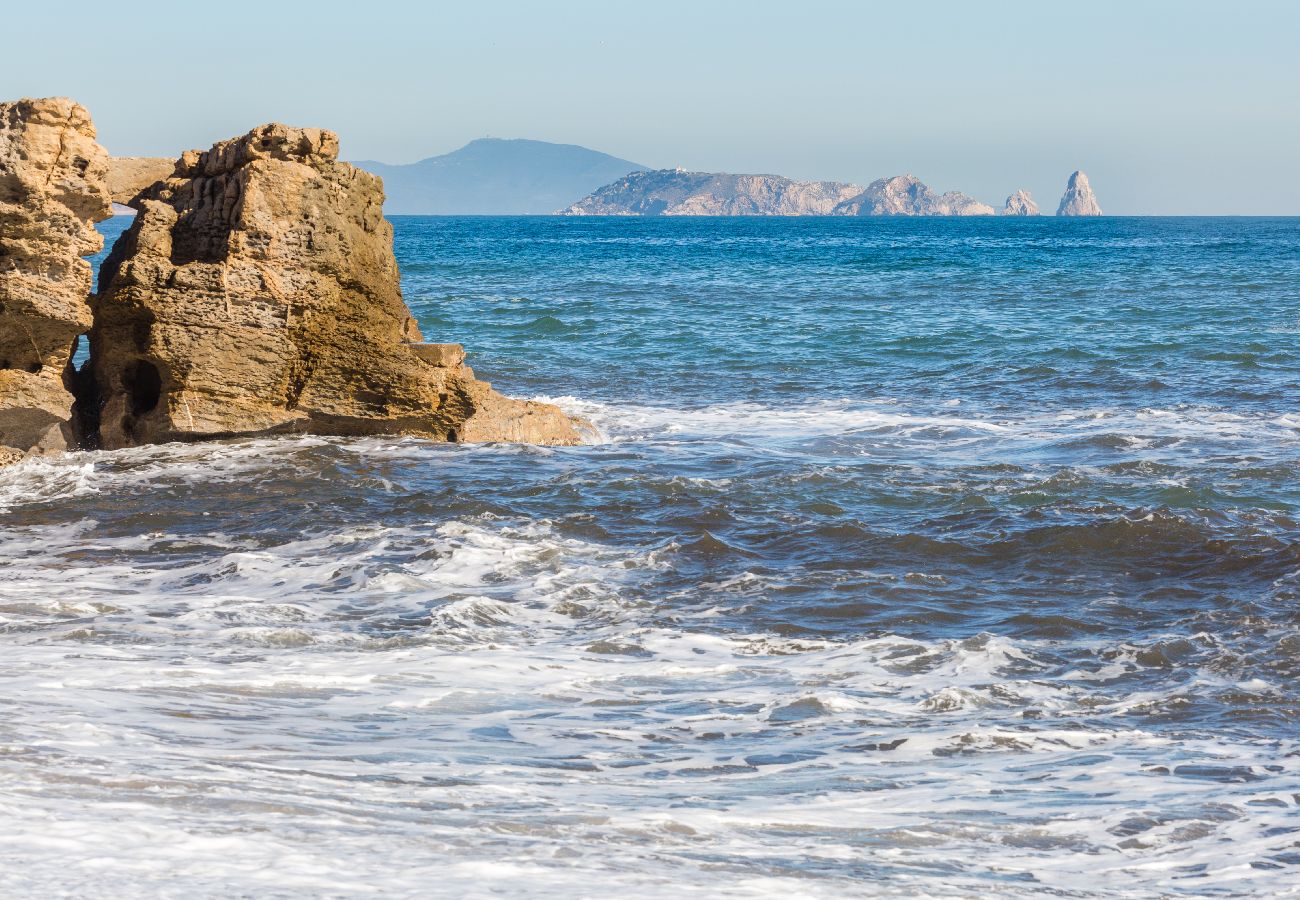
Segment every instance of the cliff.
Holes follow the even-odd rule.
[[[858,193],[860,188],[853,185],[821,181],[805,182],[772,175],[741,175],[659,170],[633,173],[598,190],[562,211],[563,215],[681,216],[776,216],[827,215],[840,202]]]
[[[1008,216],[1035,216],[1040,214],[1039,208],[1028,191],[1020,189],[1008,197],[1001,215]]]
[[[1102,212],[1086,174],[1076,170],[1068,179],[1066,190],[1060,202],[1056,216],[1101,216]]]
[[[141,192],[171,175],[176,165],[176,159],[168,157],[111,157],[109,161],[108,184],[113,202],[125,206],[132,206],[135,199]]]
[[[92,281],[90,264],[82,258],[100,251],[104,241],[92,225],[111,214],[107,184],[108,154],[97,142],[95,129],[87,109],[63,97],[0,103],[0,461],[12,461],[23,454],[58,451],[75,444],[72,358],[78,338],[90,327],[91,316],[87,301]]]
[[[834,208],[833,214],[856,216],[956,216],[995,215],[993,208],[959,192],[950,192],[940,195],[911,174],[875,180],[861,193],[844,201]]]
[[[547,214],[632,171],[645,169],[642,165],[583,147],[538,141],[480,138],[453,152],[407,165],[393,165],[366,160],[353,164],[383,178],[387,196],[386,211],[390,214],[441,214],[514,215]]]

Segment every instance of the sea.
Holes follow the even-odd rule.
[[[406,438],[287,437],[69,454],[0,470],[0,894],[38,897],[1219,897],[1300,895],[1300,219],[408,218],[394,219],[405,296],[429,340],[464,343],[476,372],[506,394],[552,401],[592,423],[590,444],[574,448],[439,444]],[[102,224],[111,242],[130,220]]]

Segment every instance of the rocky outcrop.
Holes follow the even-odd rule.
[[[1002,212],[1003,216],[1035,216],[1040,214],[1039,208],[1028,191],[1021,189],[1008,196]]]
[[[950,192],[940,195],[912,175],[901,175],[876,180],[860,193],[838,204],[832,211],[837,215],[864,216],[960,216],[995,215],[993,208],[959,192]]]
[[[827,215],[840,202],[859,193],[861,189],[854,185],[820,181],[806,182],[770,175],[744,175],[658,170],[632,173],[600,189],[562,211],[562,215],[680,216],[776,216]]]
[[[383,193],[381,179],[337,160],[338,140],[332,132],[271,124],[201,152],[184,153],[171,175],[139,196],[137,220],[119,240],[101,272],[91,345],[99,439],[105,449],[162,441],[298,432],[336,435],[407,434],[448,441],[520,441],[549,444],[579,443],[578,424],[551,405],[507,399],[473,376],[458,348],[425,344],[400,292],[390,224],[382,215]]]
[[[108,184],[113,202],[125,206],[133,206],[133,202],[138,195],[158,182],[167,179],[175,169],[176,160],[172,158],[148,157],[111,157],[109,163]]]
[[[88,300],[92,281],[90,264],[82,258],[100,251],[104,241],[92,225],[110,216],[110,200],[107,186],[108,154],[98,143],[88,110],[65,97],[0,103],[0,449],[0,458],[13,460],[16,451],[31,453],[58,451],[74,444],[72,358],[78,338],[91,327]]]
[[[1101,216],[1102,212],[1085,173],[1076,170],[1068,179],[1067,187],[1058,207],[1056,216]]]

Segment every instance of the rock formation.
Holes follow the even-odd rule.
[[[837,215],[866,216],[960,216],[995,215],[993,208],[959,192],[950,192],[940,195],[912,175],[901,175],[876,180],[860,193],[838,204],[832,211]]]
[[[1068,179],[1066,190],[1062,198],[1056,216],[1101,216],[1102,212],[1085,173],[1076,170]]]
[[[0,103],[0,449],[0,458],[12,460],[16,451],[41,453],[62,450],[76,442],[72,422],[74,377],[71,360],[78,338],[91,327],[88,299],[92,281],[90,265],[83,257],[99,252],[104,242],[92,224],[111,215],[107,184],[108,154],[96,141],[96,133],[87,109],[63,97]]]
[[[113,202],[126,206],[131,206],[136,197],[146,189],[171,176],[177,161],[171,158],[151,157],[112,157],[109,161],[108,183]]]
[[[552,444],[578,444],[577,424],[551,405],[508,399],[475,378],[455,346],[425,344],[401,296],[390,225],[382,216],[383,192],[381,179],[337,160],[338,140],[332,132],[271,124],[201,152],[184,153],[171,174],[136,199],[139,214],[101,269],[101,294],[95,299],[91,351],[96,397],[87,407],[98,416],[98,436],[105,449],[153,442],[292,432],[327,434],[409,434],[450,441],[508,440]]]
[[[772,175],[745,175],[658,170],[632,173],[598,190],[562,211],[563,215],[688,216],[774,216],[827,215],[840,202],[859,193],[859,186],[834,182],[803,182]]]
[[[1040,214],[1039,208],[1028,191],[1020,189],[1007,198],[1002,215],[1007,216],[1035,216]]]

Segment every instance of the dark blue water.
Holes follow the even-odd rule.
[[[267,440],[76,455],[0,473],[3,638],[13,665],[0,691],[11,712],[0,770],[0,812],[13,828],[51,809],[74,835],[132,822],[113,844],[116,863],[72,866],[40,840],[17,843],[34,885],[58,871],[69,884],[147,890],[179,874],[210,893],[444,890],[568,896],[593,889],[650,896],[689,885],[708,895],[1016,894],[1273,895],[1292,888],[1300,864],[1300,219],[730,219],[396,218],[396,247],[406,296],[430,340],[464,342],[476,371],[506,393],[550,398],[593,420],[602,442],[575,449],[427,445],[415,440]]]

